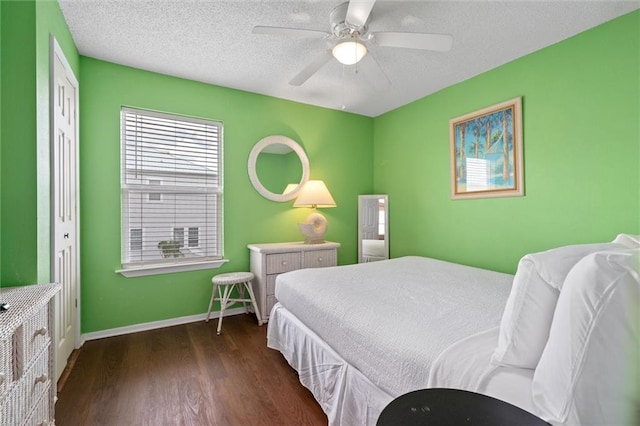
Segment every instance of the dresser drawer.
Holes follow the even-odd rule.
[[[41,395],[39,400],[32,409],[23,424],[26,426],[39,425],[46,426],[52,424],[51,421],[49,409],[50,406],[49,401],[49,394],[45,392],[45,393]]]
[[[270,312],[273,307],[277,302],[277,299],[274,297],[276,296],[270,295],[272,296],[267,296],[266,301],[267,310],[266,311],[266,315],[269,316],[270,314]]]
[[[298,252],[294,252],[290,253],[284,253],[270,254],[266,255],[266,274],[276,274],[295,270],[301,268],[301,254]]]
[[[3,301],[11,304],[10,310],[0,315],[0,375],[4,375],[4,380],[0,379],[0,426],[29,426],[54,424],[54,399],[55,385],[52,359],[53,353],[53,332],[50,327],[54,306],[53,298],[62,286],[58,284],[37,284],[3,289]]]
[[[23,383],[26,387],[25,391],[25,409],[32,406],[37,401],[42,397],[50,387],[52,380],[49,374],[49,352],[46,348],[38,357],[33,367],[29,370]]]
[[[39,309],[35,314],[25,321],[23,333],[24,361],[27,364],[32,361],[37,354],[51,341],[51,330],[49,330],[48,317],[48,304]]]
[[[337,253],[340,243],[328,242],[313,244],[307,244],[300,242],[292,242],[290,243],[276,243],[254,244],[247,245],[250,250],[250,263],[251,271],[254,275],[253,286],[261,316],[263,321],[267,322],[272,308],[277,302],[275,295],[275,290],[277,278],[280,274],[305,268],[336,266],[337,262]]]
[[[11,340],[0,340],[0,401],[2,401],[12,379],[12,374],[13,370],[12,363],[12,349]]]
[[[337,262],[336,254],[336,250],[317,250],[313,251],[309,251],[305,252],[304,257],[304,263],[303,268],[312,268],[319,267],[336,266]]]
[[[13,425],[18,424],[19,420],[21,417],[18,411],[18,397],[17,392],[13,392],[6,395],[5,399],[0,400],[0,413],[1,425]]]
[[[271,296],[275,294],[275,285],[276,279],[278,275],[274,274],[275,275],[268,275],[266,278],[266,294],[267,296]]]

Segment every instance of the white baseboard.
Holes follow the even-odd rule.
[[[206,313],[203,314],[181,317],[158,321],[138,324],[88,333],[82,334],[80,346],[86,341],[128,334],[184,324],[206,320]],[[225,310],[225,317],[245,313],[244,308],[240,307]],[[211,313],[210,321],[219,317],[220,312],[216,311]],[[213,326],[217,328],[217,323]]]

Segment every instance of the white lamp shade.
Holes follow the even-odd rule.
[[[288,184],[282,194],[284,195],[294,191],[297,188],[299,184],[297,183],[292,183]]]
[[[301,191],[293,205],[295,207],[309,207],[318,208],[337,207],[335,202],[323,181],[319,180],[308,180],[303,186]]]
[[[338,44],[333,48],[332,53],[335,58],[341,63],[345,65],[352,65],[360,61],[366,54],[367,50],[364,44],[358,42],[354,40],[355,41],[345,41]]]

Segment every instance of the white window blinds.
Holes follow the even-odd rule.
[[[222,123],[213,121],[128,108],[121,108],[121,130],[122,158],[121,171],[122,215],[122,263],[124,268],[166,263],[170,264],[216,260],[222,258]],[[197,237],[192,230],[197,228]]]

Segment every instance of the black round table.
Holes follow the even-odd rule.
[[[410,392],[395,399],[385,407],[378,419],[377,426],[407,426],[416,425],[450,426],[463,425],[486,426],[550,426],[545,421],[522,409],[506,402],[481,394],[462,390],[443,388],[432,388]]]

